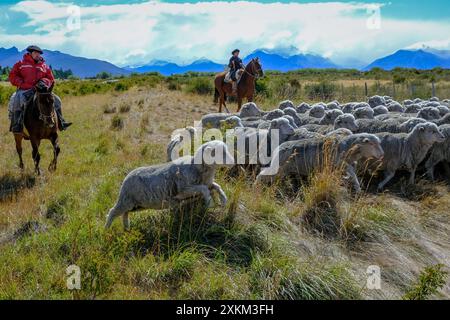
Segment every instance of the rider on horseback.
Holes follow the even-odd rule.
[[[239,57],[240,49],[236,49],[232,51],[232,56],[229,61],[229,65],[228,66],[230,70],[230,74],[233,88],[233,93],[236,94],[237,92],[237,83],[238,79],[237,77],[237,73],[245,68],[242,61]]]
[[[54,83],[54,77],[51,69],[46,65],[44,59],[40,56],[44,53],[38,46],[30,46],[26,49],[28,53],[23,56],[23,60],[16,63],[9,74],[9,80],[11,84],[17,87],[17,91],[12,96],[10,100],[10,112],[11,126],[10,130],[14,133],[22,133],[23,129],[24,111],[27,104],[33,97],[36,89],[49,89]],[[61,108],[61,99],[56,95],[54,95],[55,99],[54,107],[58,118],[60,130],[66,130],[72,123],[65,121],[62,115]]]

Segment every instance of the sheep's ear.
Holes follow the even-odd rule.
[[[363,142],[365,143],[369,143],[370,141],[370,139],[368,138],[364,138]]]

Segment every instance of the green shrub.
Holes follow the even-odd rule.
[[[427,267],[420,274],[418,283],[414,284],[406,293],[403,298],[406,300],[424,300],[429,298],[429,296],[436,294],[439,289],[445,285],[448,272],[441,269],[444,267],[441,263],[436,265]]]
[[[323,101],[327,101],[332,100],[335,96],[337,89],[336,85],[333,83],[325,80],[318,83],[309,84],[305,85],[305,90],[307,95],[309,99],[313,100],[318,99],[322,99]]]
[[[212,80],[207,78],[196,78],[194,79],[188,83],[187,87],[187,91],[191,93],[193,93],[201,95],[207,95],[211,94],[214,90],[212,82]]]
[[[115,115],[111,120],[111,129],[114,130],[119,130],[123,129],[124,125],[124,121],[123,118],[118,115]]]

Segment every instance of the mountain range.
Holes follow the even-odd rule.
[[[101,72],[107,72],[113,75],[126,75],[131,73],[130,71],[116,66],[108,62],[96,59],[90,59],[82,57],[73,56],[59,51],[44,50],[44,56],[47,64],[51,66],[54,69],[72,70],[73,74],[81,78],[94,77]],[[17,61],[21,60],[26,51],[20,51],[15,47],[9,48],[11,49],[0,48],[0,66],[5,67],[7,66],[12,67]]]
[[[44,56],[48,64],[55,69],[72,70],[73,74],[82,78],[93,77],[102,72],[106,72],[115,75],[127,75],[133,73],[158,72],[164,75],[181,74],[191,71],[196,72],[219,72],[225,69],[225,65],[203,58],[186,65],[179,65],[172,62],[159,60],[150,62],[146,65],[121,68],[105,61],[74,56],[58,51],[44,50]],[[423,69],[431,69],[435,67],[450,68],[450,51],[423,48],[421,49],[403,49],[374,61],[360,70],[369,70],[375,67],[390,70],[397,67]],[[343,68],[326,58],[312,54],[295,54],[283,53],[272,50],[259,49],[244,57],[244,64],[256,57],[260,57],[264,70],[274,70],[283,72],[307,68]],[[0,48],[0,67],[11,66],[22,58],[24,52],[14,47],[8,49]]]

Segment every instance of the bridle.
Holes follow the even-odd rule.
[[[254,74],[253,74],[248,71],[247,72],[247,68],[244,68],[244,72],[248,75],[256,79],[260,78],[259,77],[260,72],[262,72],[262,68],[260,68],[254,72],[256,73]],[[251,63],[254,61],[252,60],[253,61],[249,63]],[[254,68],[254,65],[253,66]]]
[[[46,124],[50,121],[47,120],[54,120],[55,113],[54,106],[53,108],[50,115],[47,115],[43,114],[42,109],[41,111],[40,103],[36,101],[37,107],[38,112],[39,114],[38,118]],[[36,96],[43,95],[52,95],[52,92],[43,93],[36,91]]]

